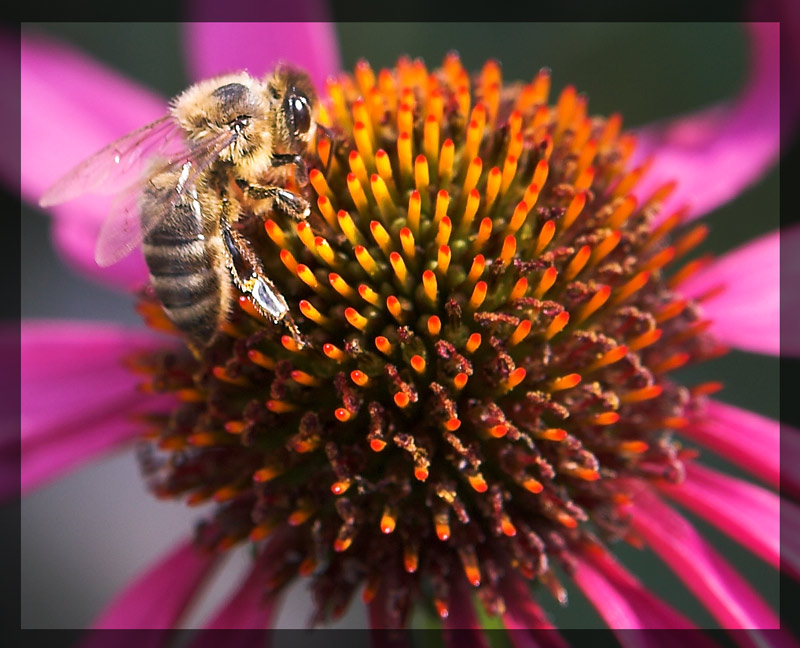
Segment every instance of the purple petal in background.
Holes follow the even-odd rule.
[[[171,397],[140,393],[135,386],[142,380],[123,365],[122,358],[127,354],[161,347],[164,343],[155,336],[113,325],[65,322],[25,322],[22,327],[21,346],[21,487],[23,492],[57,477],[104,452],[111,451],[141,434],[143,425],[132,418],[138,411],[152,411],[172,401]]]
[[[193,22],[186,25],[186,46],[190,77],[195,80],[216,76],[228,72],[246,69],[253,76],[260,77],[272,69],[278,61],[284,61],[303,68],[309,73],[319,93],[324,86],[325,79],[339,69],[340,64],[334,27],[331,23],[311,22],[271,23],[215,23]],[[204,2],[193,8],[202,16]],[[319,16],[321,11],[313,12],[309,16]]]
[[[641,199],[647,199],[656,187],[668,181],[677,180],[679,185],[664,205],[662,214],[666,215],[679,206],[689,204],[690,216],[699,216],[730,200],[761,177],[776,161],[779,149],[780,84],[779,71],[780,40],[778,23],[753,23],[746,26],[751,45],[751,61],[748,82],[737,100],[732,103],[719,106],[663,124],[645,128],[637,134],[638,147],[632,164],[638,164],[650,156],[654,157],[653,165],[634,192]]]
[[[632,527],[700,600],[723,627],[731,629],[776,629],[781,626],[778,617],[752,588],[679,513],[665,504],[645,485],[631,482],[632,488],[636,493],[633,504],[630,508]]]
[[[680,484],[659,484],[659,488],[676,501],[713,524],[734,539],[775,567],[779,567],[781,554],[780,539],[780,500],[776,494],[738,479],[723,474],[689,461],[686,465],[686,480]],[[795,572],[800,573],[800,569],[794,565]],[[795,558],[798,552],[794,550]]]
[[[781,431],[779,422],[722,402],[709,400],[702,419],[681,430],[681,434],[691,440],[701,444],[742,467],[777,489],[780,484],[780,435]],[[800,438],[800,432],[786,429],[783,434],[790,433]],[[794,459],[800,459],[800,445],[798,445],[798,452]]]
[[[24,199],[36,204],[46,189],[64,173],[117,138],[162,116],[167,110],[166,101],[69,47],[25,33],[21,41],[21,187],[19,178],[3,178],[15,191],[20,188]],[[128,289],[147,278],[141,254],[132,255],[112,268],[101,270],[94,263],[94,246],[99,228],[109,211],[111,198],[88,196],[55,207],[51,211],[55,216],[55,236],[58,248],[68,261],[93,277]]]
[[[199,594],[203,584],[220,558],[220,554],[204,553],[197,549],[192,541],[186,541],[164,557],[125,589],[106,609],[93,626],[97,629],[168,629],[176,627],[184,611]]]
[[[781,350],[780,323],[781,292],[780,244],[779,232],[775,230],[726,254],[704,269],[686,279],[680,286],[681,292],[690,297],[697,297],[722,285],[725,290],[702,303],[704,313],[714,321],[713,331],[722,342],[749,351],[777,355]],[[793,228],[791,236],[800,240],[800,228]]]

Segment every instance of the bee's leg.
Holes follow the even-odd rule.
[[[236,287],[244,294],[249,297],[256,308],[261,314],[276,323],[282,322],[290,331],[295,341],[301,347],[305,345],[299,330],[291,316],[289,307],[284,297],[267,276],[258,257],[247,240],[232,227],[232,223],[235,218],[231,216],[225,200],[221,222],[221,233],[225,251],[226,263]]]
[[[308,202],[304,198],[285,189],[275,186],[264,186],[248,184],[245,188],[249,196],[255,199],[272,199],[277,207],[282,211],[298,220],[303,220],[310,215],[310,207]]]
[[[299,185],[303,186],[308,183],[308,171],[306,163],[300,155],[286,154],[276,154],[271,157],[272,166],[276,167],[283,166],[290,164],[295,164],[295,178]]]

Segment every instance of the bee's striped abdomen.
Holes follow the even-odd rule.
[[[220,258],[219,252],[220,240],[218,236],[209,236],[204,232],[203,219],[198,205],[193,210],[188,203],[179,203],[172,208],[172,212],[144,238],[142,249],[150,274],[151,284],[167,315],[174,325],[200,346],[208,344],[217,332],[224,311],[223,290],[227,295],[228,285],[223,283],[226,279],[214,260]],[[146,196],[141,217],[146,224],[148,201],[164,200],[155,192]]]

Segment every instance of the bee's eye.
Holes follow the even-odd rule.
[[[293,135],[305,134],[309,130],[311,123],[310,109],[306,98],[300,95],[296,95],[292,94],[287,97],[287,110],[290,123],[293,127]]]

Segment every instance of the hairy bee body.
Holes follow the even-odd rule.
[[[285,323],[299,342],[299,335],[286,300],[265,273],[263,264],[240,226],[274,208],[296,218],[305,218],[309,212],[308,201],[287,189],[287,171],[294,168],[296,184],[304,185],[308,175],[303,156],[315,132],[316,95],[306,73],[281,64],[261,81],[242,71],[196,83],[174,99],[166,116],[114,142],[72,170],[51,187],[39,203],[44,206],[60,203],[90,191],[120,194],[101,230],[94,255],[99,265],[115,263],[141,243],[152,287],[172,323],[185,335],[196,352],[215,339],[230,311],[236,289],[248,296],[256,309],[276,323]]]

